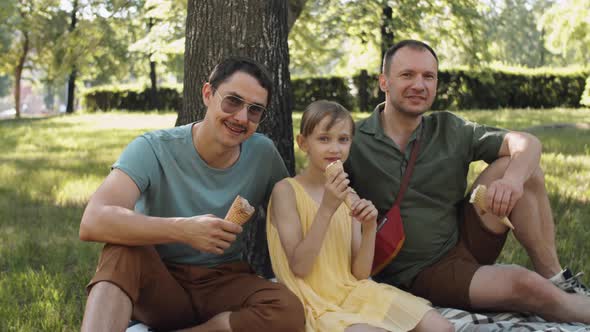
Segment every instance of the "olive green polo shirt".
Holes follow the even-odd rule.
[[[405,243],[397,257],[380,273],[373,277],[378,281],[400,286],[409,287],[413,279],[421,270],[437,261],[457,243],[459,232],[459,219],[458,208],[465,196],[469,166],[472,161],[483,160],[489,163],[496,159],[504,137],[507,131],[470,122],[448,112],[435,112],[424,116],[421,124],[412,135],[403,154],[394,141],[384,133],[380,115],[385,104],[380,104],[371,115],[357,124],[349,158],[345,164],[345,169],[349,173],[353,187],[361,197],[371,200],[378,209],[380,216],[384,215],[391,207],[399,190],[402,173],[409,162],[411,147],[419,132],[423,129],[421,145],[409,186],[401,204],[401,211],[406,237]]]

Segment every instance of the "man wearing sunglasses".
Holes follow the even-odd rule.
[[[87,288],[89,293],[82,327],[83,331],[123,331],[131,317],[157,329],[184,329],[192,331],[302,331],[304,322],[303,309],[298,299],[283,286],[258,277],[241,258],[242,240],[242,227],[223,219],[236,195],[240,195],[256,207],[265,205],[275,183],[289,174],[272,141],[255,131],[267,112],[266,107],[271,99],[272,83],[264,68],[252,60],[237,57],[226,59],[217,65],[202,89],[203,100],[207,110],[204,121],[175,128],[146,133],[130,143],[112,167],[112,171],[90,200],[81,221],[80,237],[83,241],[105,242],[96,273]]]

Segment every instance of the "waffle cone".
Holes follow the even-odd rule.
[[[473,204],[485,213],[488,212],[486,203],[487,187],[484,185],[478,185],[473,191],[470,197],[469,202]],[[506,216],[500,218],[500,223],[502,223],[514,231],[514,226]]]
[[[325,170],[325,175],[328,176],[332,176],[343,169],[343,165],[341,161],[342,160],[336,160],[328,165]],[[352,204],[358,200],[360,198],[353,189],[353,192],[347,195],[345,198],[344,202],[349,209],[352,209]]]
[[[341,161],[342,160],[336,160],[328,165],[325,170],[325,172],[326,176],[330,176],[333,175],[341,170],[343,170],[343,165]]]
[[[233,202],[229,210],[224,219],[236,224],[241,225],[245,224],[252,216],[255,210],[249,203],[246,199],[238,195]]]

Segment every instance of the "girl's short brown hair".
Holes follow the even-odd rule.
[[[326,116],[330,116],[330,121],[327,125],[326,129],[329,130],[337,122],[344,119],[350,121],[352,128],[352,135],[354,135],[355,127],[354,121],[349,111],[343,106],[336,102],[325,100],[319,100],[314,102],[313,102],[307,106],[303,114],[300,125],[300,134],[305,137],[309,136],[315,128]]]

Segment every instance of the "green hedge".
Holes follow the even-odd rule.
[[[434,110],[524,108],[580,107],[585,85],[589,72],[579,71],[565,72],[542,70],[490,70],[444,69],[439,72],[437,97],[433,106]],[[384,100],[384,94],[379,90],[377,75],[362,73],[350,79],[338,77],[312,78],[300,78],[292,80],[292,87],[295,111],[302,111],[310,102],[320,99],[327,99],[337,101],[350,110],[370,111],[376,105]],[[86,90],[83,94],[83,103],[89,111],[102,110],[122,109],[143,111],[151,109],[149,98],[148,89],[134,86],[105,86]],[[182,92],[179,86],[163,87],[158,90],[158,109],[180,109],[182,104]],[[590,105],[590,92],[586,92],[586,99]]]
[[[439,81],[438,96],[433,109],[486,109],[509,108],[529,108],[574,107],[580,107],[580,101],[584,86],[584,81],[588,74],[583,72],[563,73],[555,73],[544,71],[524,73],[519,72],[480,70],[482,71],[448,70],[439,72]]]
[[[348,79],[339,77],[329,77],[325,78],[306,78],[292,79],[292,88],[294,100],[294,111],[303,111],[307,105],[314,101],[322,99],[326,99],[337,102],[349,110],[353,110],[357,105],[350,91]]]
[[[160,87],[157,91],[156,105],[151,105],[149,91],[149,87],[143,87],[131,85],[122,85],[120,86],[102,86],[86,89],[83,93],[83,104],[86,109],[90,111],[108,111],[116,109],[123,109],[131,111],[146,111],[155,109],[170,110],[180,110],[182,103],[182,90],[181,86],[166,86]]]
[[[581,71],[571,72],[555,72],[540,70],[521,70],[517,71],[499,70],[485,70],[445,69],[439,71],[437,97],[432,108],[437,110],[520,108],[580,107],[582,93],[584,89],[584,82],[589,73]],[[362,111],[372,110],[375,105],[384,100],[384,96],[378,85],[377,75],[369,75],[364,91],[359,84],[362,74],[352,78],[359,92],[363,90],[368,97],[367,106],[363,107],[363,103],[357,104]]]

